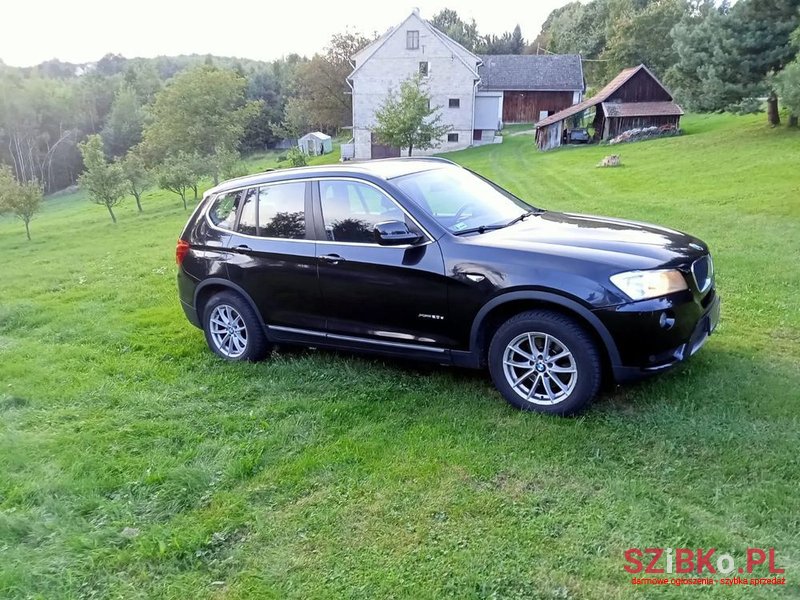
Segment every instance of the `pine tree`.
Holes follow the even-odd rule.
[[[679,96],[692,108],[702,110],[724,110],[747,111],[759,105],[753,100],[766,94],[768,119],[771,125],[779,125],[778,98],[772,74],[781,70],[794,58],[797,50],[790,45],[790,34],[799,24],[800,0],[742,0],[729,9],[724,5],[718,10],[709,11],[699,22],[688,20],[672,30],[679,61],[671,71],[669,79]]]

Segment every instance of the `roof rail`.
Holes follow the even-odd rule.
[[[440,162],[456,165],[457,163],[449,159],[443,157],[437,156],[413,156],[411,157],[403,157],[404,159],[409,160],[431,161]]]

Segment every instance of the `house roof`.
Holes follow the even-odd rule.
[[[620,88],[637,73],[642,70],[646,72],[663,88],[664,86],[660,82],[645,65],[641,64],[636,67],[624,69],[594,96],[581,102],[556,113],[538,122],[536,127],[543,127],[563,120],[581,112],[588,108],[604,102],[615,92]],[[667,93],[672,97],[670,92],[664,88]],[[660,113],[647,113],[650,114],[662,114]],[[674,103],[668,102],[664,104],[672,104]],[[632,103],[635,104],[646,104],[644,103]]]
[[[478,77],[477,67],[481,59],[448,36],[434,27],[431,23],[420,17],[418,10],[414,9],[401,23],[388,29],[384,34],[350,57],[357,65],[346,79],[351,80],[355,74],[378,50],[391,36],[399,30],[410,20],[415,19],[419,21],[422,27],[426,28],[450,50],[456,58]]]
[[[608,117],[636,117],[662,115],[669,116],[679,116],[685,114],[680,106],[670,101],[662,101],[658,102],[646,102],[624,103],[603,102],[602,105],[604,112]]]
[[[584,90],[584,78],[580,55],[486,55],[480,57],[483,63],[478,71],[481,77],[480,90],[497,90],[580,91]]]

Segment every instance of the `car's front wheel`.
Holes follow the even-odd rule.
[[[233,361],[256,361],[265,357],[269,347],[260,319],[248,303],[238,294],[226,291],[215,294],[203,308],[203,323],[206,340],[212,351],[223,358]]]
[[[521,409],[561,415],[574,414],[584,409],[597,394],[601,380],[601,364],[598,350],[591,336],[574,320],[557,312],[545,310],[536,310],[516,314],[499,327],[491,341],[488,356],[488,365],[495,386],[508,402]]]

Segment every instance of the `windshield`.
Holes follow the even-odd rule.
[[[530,212],[533,208],[496,185],[461,167],[448,165],[442,167],[410,174],[395,178],[391,180],[422,209],[431,215],[440,223],[453,233],[464,233],[482,228],[490,228],[504,225],[526,213]]]

